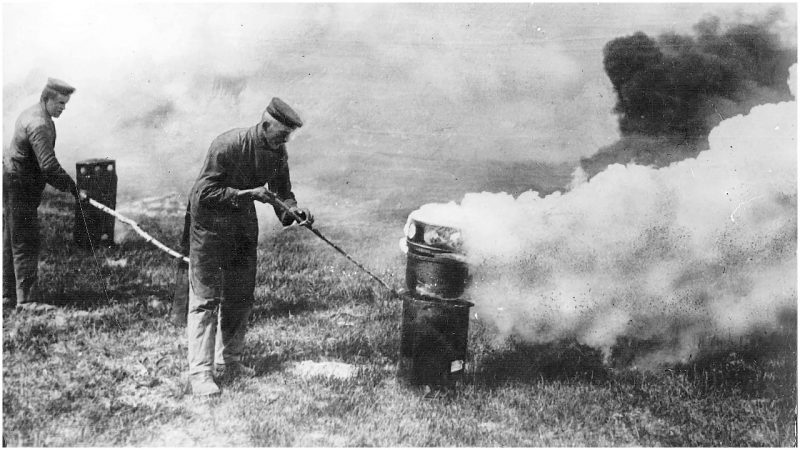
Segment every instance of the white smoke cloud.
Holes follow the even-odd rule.
[[[198,170],[211,139],[230,128],[255,124],[269,98],[279,95],[296,107],[309,125],[302,133],[330,144],[307,149],[309,155],[340,155],[356,146],[361,151],[412,151],[428,157],[436,151],[441,157],[478,159],[531,158],[529,142],[538,142],[536,159],[549,162],[582,156],[564,154],[564,146],[554,145],[558,128],[571,123],[576,110],[559,113],[550,105],[577,96],[583,101],[583,127],[572,127],[574,148],[592,148],[616,139],[610,84],[600,86],[608,95],[595,95],[596,75],[584,72],[580,57],[565,50],[558,39],[526,40],[525,5],[345,5],[134,3],[55,2],[36,4],[20,3],[5,5],[3,13],[3,104],[4,146],[8,145],[16,116],[25,108],[36,102],[47,77],[63,78],[78,89],[58,122],[58,157],[70,172],[78,160],[97,157],[117,158],[121,192],[135,192],[135,197],[160,194],[159,188],[184,192]],[[298,136],[294,151],[304,151],[305,136]],[[371,139],[374,134],[388,136],[376,146]]]
[[[696,350],[700,337],[708,334],[737,337],[758,330],[772,330],[779,326],[781,314],[796,311],[797,183],[797,111],[795,102],[756,106],[748,115],[735,117],[721,123],[710,133],[710,149],[697,157],[659,169],[633,165],[613,165],[587,182],[576,178],[572,190],[543,197],[529,191],[516,198],[504,193],[468,193],[459,204],[428,204],[412,214],[421,220],[461,227],[474,281],[468,293],[479,316],[494,321],[504,336],[513,334],[540,343],[569,337],[608,352],[620,337],[661,340],[661,350],[649,356],[652,362],[687,360]],[[791,69],[790,87],[795,88],[796,66]]]
[[[616,99],[602,68],[602,47],[609,39],[641,29],[660,31],[667,25],[687,29],[704,13],[746,9],[763,12],[769,6],[635,5],[615,5],[503,4],[407,4],[137,3],[66,2],[10,3],[3,7],[3,105],[4,145],[8,144],[14,121],[21,110],[36,101],[47,76],[60,77],[79,88],[58,123],[58,157],[69,171],[80,158],[111,157],[118,160],[121,192],[136,197],[188,190],[213,137],[231,128],[254,124],[271,96],[281,96],[296,108],[308,124],[290,148],[300,187],[330,166],[326,159],[361,153],[382,152],[440,159],[562,162],[575,161],[618,139],[613,108]],[[787,29],[792,31],[794,5],[787,5]],[[319,167],[301,169],[302,162],[312,165],[323,159]]]

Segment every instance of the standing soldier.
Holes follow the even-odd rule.
[[[37,267],[40,241],[37,211],[45,185],[49,184],[61,191],[70,192],[77,197],[76,182],[60,165],[55,154],[56,129],[52,118],[57,118],[61,115],[75,88],[60,80],[49,79],[41,95],[39,103],[23,111],[16,122],[10,148],[8,167],[4,163],[3,186],[4,239],[3,262],[3,307],[16,305],[24,309],[47,309],[52,307],[41,302],[38,287]]]
[[[298,208],[291,186],[285,144],[294,130],[303,125],[299,116],[282,100],[273,97],[262,117],[262,121],[253,127],[233,129],[219,136],[212,142],[202,169],[189,194],[190,228],[190,286],[187,324],[189,375],[193,394],[199,396],[215,395],[220,392],[214,380],[237,375],[254,375],[254,370],[243,365],[240,361],[246,327],[254,300],[258,231],[258,223],[253,201],[272,204],[282,224],[288,227],[293,221],[293,216],[274,204],[272,192],[289,206],[293,213],[309,223],[314,222],[309,210]]]

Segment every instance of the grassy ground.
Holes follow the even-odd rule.
[[[114,249],[100,249],[93,255],[72,246],[72,201],[52,192],[40,211],[45,243],[39,272],[47,299],[60,307],[48,313],[3,312],[3,433],[10,446],[720,446],[796,446],[796,323],[785,333],[755,337],[712,351],[690,364],[648,371],[626,367],[622,356],[605,366],[599,353],[570,341],[536,346],[511,340],[498,342],[491,328],[476,319],[470,323],[469,369],[462,383],[440,395],[425,395],[424,390],[408,387],[396,376],[402,305],[311,234],[296,228],[266,235],[260,247],[255,309],[243,362],[257,369],[257,377],[225,384],[220,398],[203,403],[186,394],[184,330],[171,325],[167,315],[174,268],[173,261],[133,236]],[[388,237],[340,227],[325,232],[360,259],[374,261],[371,250]],[[173,247],[178,243],[181,219],[141,219],[140,226]],[[342,379],[300,371],[303,361],[347,363],[355,369],[355,376]],[[403,285],[401,257],[370,267],[397,286]],[[402,223],[396,224],[398,238]]]

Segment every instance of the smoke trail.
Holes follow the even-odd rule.
[[[781,318],[796,313],[797,192],[796,187],[796,102],[756,106],[749,114],[736,116],[720,123],[709,135],[710,149],[697,156],[659,169],[635,165],[614,165],[568,192],[541,197],[535,192],[524,193],[516,199],[504,193],[467,194],[460,204],[427,204],[414,213],[417,218],[461,227],[474,279],[470,294],[480,318],[495,321],[503,336],[514,334],[539,343],[571,337],[608,353],[620,337],[659,341],[659,352],[648,356],[654,361],[680,361],[696,353],[698,343],[704,334],[737,337],[759,330],[774,330],[781,325]],[[792,68],[791,87],[796,83],[796,66]]]
[[[791,99],[786,84],[788,69],[796,60],[796,49],[784,47],[778,35],[770,29],[781,17],[780,10],[775,10],[765,18],[746,24],[729,25],[724,31],[719,18],[709,18],[694,25],[695,36],[684,36],[673,33],[663,34],[656,40],[640,32],[611,41],[604,47],[604,67],[618,97],[615,112],[619,114],[619,126],[622,137],[618,142],[602,149],[594,156],[581,159],[581,166],[586,175],[593,176],[611,164],[632,162],[660,167],[695,155],[708,148],[707,133],[722,120],[748,111],[757,104],[770,103]]]

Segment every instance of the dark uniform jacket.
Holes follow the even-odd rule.
[[[296,205],[291,188],[286,149],[284,145],[273,149],[266,142],[261,124],[248,128],[234,129],[219,136],[212,143],[201,171],[189,194],[189,228],[190,284],[196,295],[204,300],[206,306],[213,305],[217,298],[225,303],[238,302],[252,304],[256,270],[258,231],[258,223],[253,200],[247,199],[237,200],[237,191],[267,185],[269,189],[290,205]]]
[[[266,143],[262,123],[252,127],[233,129],[219,136],[212,142],[204,164],[198,177],[190,192],[189,203],[191,216],[201,227],[214,232],[234,231],[244,225],[251,234],[253,223],[257,234],[257,221],[253,200],[237,201],[236,193],[241,190],[267,185],[278,197],[291,206],[296,205],[295,197],[291,190],[291,186],[286,148],[282,145],[273,149]],[[281,211],[276,208],[276,214],[280,215]]]
[[[27,189],[40,194],[47,182],[60,191],[75,191],[75,184],[71,177],[62,167],[57,160],[54,149],[56,138],[55,124],[45,108],[44,103],[41,102],[23,111],[16,122],[14,132],[10,147],[9,159],[7,168],[15,183],[21,183]]]

